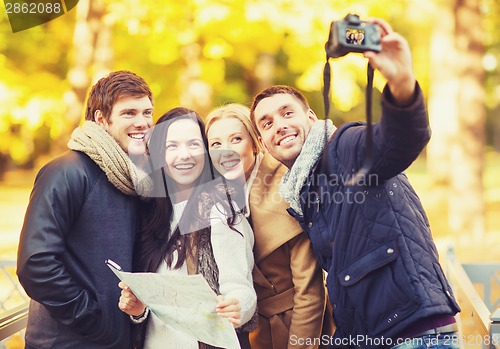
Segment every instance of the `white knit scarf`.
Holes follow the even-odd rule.
[[[119,190],[125,194],[147,196],[152,190],[152,180],[144,171],[136,166],[125,152],[112,137],[100,126],[96,123],[91,121],[85,121],[82,126],[74,130],[68,143],[68,147],[73,150],[82,152],[89,156],[105,173],[109,181]]]
[[[302,189],[314,166],[320,157],[325,146],[325,120],[320,120],[313,124],[299,154],[292,167],[284,175],[280,184],[279,191],[280,195],[289,203],[291,208],[301,215],[303,214],[300,203],[300,194]],[[326,134],[328,140],[330,138],[336,129],[331,120],[327,120],[326,125]]]

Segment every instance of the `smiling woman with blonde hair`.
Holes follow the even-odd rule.
[[[206,130],[211,158],[216,169],[230,182],[243,183],[246,189],[247,213],[255,235],[255,243],[254,250],[255,264],[253,272],[254,286],[257,293],[258,328],[250,334],[251,349],[317,348],[322,334],[333,334],[333,325],[330,320],[324,322],[324,318],[331,319],[331,314],[325,315],[327,302],[322,271],[315,258],[308,238],[297,223],[286,211],[288,206],[278,193],[278,186],[286,168],[268,154],[264,154],[257,134],[251,124],[249,107],[239,104],[229,104],[211,111],[206,118]],[[304,346],[298,343],[309,343]]]

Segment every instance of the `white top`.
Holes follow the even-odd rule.
[[[249,321],[255,312],[257,299],[253,286],[252,271],[254,264],[253,250],[254,238],[250,225],[243,215],[238,216],[234,226],[242,235],[230,229],[226,222],[225,215],[215,207],[211,210],[211,241],[215,260],[219,270],[219,288],[222,295],[228,298],[238,298],[241,308],[241,319],[243,324]],[[198,349],[197,340],[186,335],[163,323],[160,319],[150,312],[151,319],[149,319],[145,342],[145,349]],[[175,229],[178,222],[186,205],[187,200],[173,205],[173,217],[170,229]],[[187,267],[186,262],[178,269],[168,269],[166,262],[159,267],[157,272],[161,274],[166,272],[187,275]],[[177,262],[177,251],[174,251],[172,266]]]

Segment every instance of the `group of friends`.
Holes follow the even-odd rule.
[[[107,268],[103,261],[110,258],[127,271],[182,275],[201,274],[218,297],[215,313],[234,326],[241,348],[264,349],[357,347],[418,348],[433,342],[438,348],[457,348],[455,314],[460,310],[442,270],[423,207],[403,171],[416,159],[431,137],[422,92],[414,76],[409,44],[382,19],[373,19],[382,31],[382,52],[364,52],[366,59],[388,80],[382,96],[382,119],[373,126],[373,164],[369,183],[346,183],[363,164],[366,147],[366,124],[355,122],[336,127],[329,121],[319,120],[302,93],[290,86],[274,85],[256,94],[250,107],[234,103],[215,108],[203,118],[190,108],[176,107],[161,115],[153,126],[153,95],[143,78],[129,71],[115,71],[100,79],[89,92],[84,123],[72,133],[67,152],[48,163],[37,173],[20,238],[17,272],[20,282],[31,299],[25,341],[27,349],[63,348],[82,349],[170,348],[174,349],[214,348],[163,323],[136,295]],[[362,201],[336,200],[355,195]]]
[[[358,30],[360,31],[349,29],[347,29],[346,32],[346,42],[349,44],[353,44],[362,45],[363,43],[364,38],[364,34],[363,30]]]

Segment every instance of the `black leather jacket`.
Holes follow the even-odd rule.
[[[131,270],[133,245],[138,225],[138,198],[123,194],[108,181],[104,172],[84,153],[69,151],[46,165],[37,175],[22,229],[18,254],[18,277],[27,294],[32,298],[25,339],[28,345],[38,348],[110,348],[123,349],[129,347],[130,331],[130,320],[117,306],[120,293],[117,279],[103,262],[110,257],[126,270]]]

